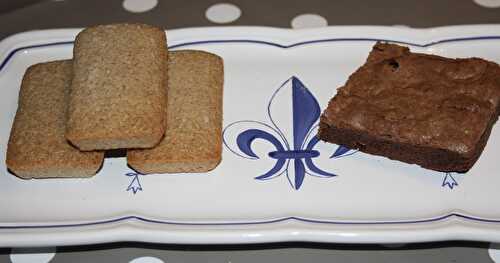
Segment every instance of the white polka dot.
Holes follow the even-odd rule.
[[[147,257],[142,257],[136,258],[130,261],[129,263],[164,263],[164,261],[160,259],[159,258],[146,256]]]
[[[475,3],[481,6],[489,8],[496,8],[500,7],[500,0],[474,0]]]
[[[49,248],[13,248],[11,251],[10,260],[14,263],[47,263],[54,258],[56,251],[56,247],[51,247]]]
[[[145,12],[151,10],[157,6],[158,2],[158,0],[124,0],[123,3],[123,8],[130,12],[137,13]]]
[[[380,245],[387,248],[391,248],[391,249],[404,247],[407,244],[405,243],[390,243],[388,244],[382,244]]]
[[[328,25],[328,24],[327,20],[323,17],[319,15],[315,14],[303,14],[296,16],[291,22],[291,27],[297,29],[302,28],[306,28],[323,27]]]
[[[489,249],[488,248],[488,253],[491,259],[495,262],[499,263],[500,261],[500,244],[498,243],[491,243]]]
[[[220,3],[213,5],[207,9],[205,14],[207,19],[212,22],[215,23],[229,23],[237,20],[241,15],[241,10],[236,6],[232,4],[226,3]]]

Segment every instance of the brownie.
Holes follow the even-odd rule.
[[[380,155],[433,170],[451,172],[466,172],[472,167],[479,157],[485,146],[492,128],[498,117],[500,109],[500,67],[496,63],[477,58],[453,59],[427,54],[411,53],[407,47],[385,43],[376,43],[364,64],[350,76],[346,84],[338,89],[337,93],[330,101],[327,108],[321,115],[318,137],[322,140],[362,151],[371,154]]]

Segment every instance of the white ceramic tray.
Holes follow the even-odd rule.
[[[124,158],[107,159],[101,171],[92,179],[68,179],[22,180],[7,172],[5,165],[5,153],[11,125],[16,109],[20,81],[27,67],[35,63],[71,57],[72,41],[79,30],[53,30],[28,32],[13,36],[0,43],[0,160],[0,246],[32,246],[80,244],[119,241],[142,241],[168,243],[247,243],[285,241],[307,241],[361,243],[417,242],[458,239],[500,242],[500,130],[497,124],[479,161],[468,174],[445,174],[387,159],[344,149],[335,145],[318,142],[314,139],[320,111],[352,72],[363,63],[372,45],[378,40],[394,41],[411,47],[413,51],[456,57],[480,57],[500,62],[500,25],[495,25],[449,27],[419,30],[393,27],[334,27],[304,30],[290,30],[252,27],[200,28],[168,31],[169,50],[198,49],[215,53],[223,57],[225,66],[223,161],[214,171],[206,174],[178,174],[138,175],[128,168]],[[291,150],[305,150],[298,153]]]

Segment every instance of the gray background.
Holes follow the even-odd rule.
[[[299,14],[314,13],[326,18],[329,25],[404,25],[414,27],[427,27],[466,24],[500,23],[500,8],[485,8],[470,0],[422,0],[418,1],[384,0],[373,1],[367,0],[313,0],[301,1],[285,0],[263,1],[237,0],[224,1],[210,0],[180,0],[162,1],[152,10],[141,13],[130,13],[122,7],[122,0],[74,0],[52,1],[17,0],[0,0],[0,39],[19,32],[37,29],[79,27],[115,22],[140,22],[152,24],[168,29],[198,26],[216,26],[205,17],[205,10],[215,3],[228,2],[236,5],[243,11],[239,20],[223,25],[259,25],[281,27],[290,27],[291,20]],[[198,246],[149,244],[145,243],[117,243],[86,246],[58,247],[56,255],[51,262],[128,262],[135,258],[146,256],[156,257],[166,262],[343,262],[493,262],[489,256],[487,243],[453,241],[421,244],[409,244],[396,248],[389,248],[378,245],[356,245],[309,243],[279,243],[275,244]],[[9,262],[10,248],[0,248],[0,262]],[[42,248],[38,252],[47,251]]]
[[[136,258],[147,256],[159,258],[166,263],[191,262],[245,263],[264,262],[369,262],[427,262],[432,263],[437,262],[493,262],[489,257],[487,252],[488,244],[476,242],[457,242],[448,242],[413,244],[408,244],[400,248],[388,248],[378,245],[356,245],[312,243],[284,243],[249,245],[213,245],[207,246],[165,245],[142,243],[119,243],[85,246],[58,247],[57,252],[51,263],[70,262],[128,262]],[[9,262],[9,249],[0,250],[0,262]],[[44,252],[43,248],[38,251]]]

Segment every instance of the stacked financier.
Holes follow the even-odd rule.
[[[168,70],[168,102],[167,125],[165,136],[156,147],[149,149],[135,149],[127,151],[127,161],[130,166],[141,173],[167,173],[190,172],[203,172],[215,168],[221,160],[222,143],[221,139],[222,119],[223,71],[223,63],[221,58],[213,54],[201,51],[175,51],[169,53]]]
[[[209,53],[198,51],[186,51],[172,52],[172,58],[168,57],[165,34],[163,30],[148,25],[136,24],[114,24],[87,28],[78,34],[75,43],[73,60],[59,61],[38,64],[30,67],[25,74],[20,91],[18,110],[12,128],[7,151],[7,167],[20,178],[76,177],[88,177],[96,173],[103,161],[105,150],[123,148],[128,149],[128,161],[134,168],[145,173],[176,172],[201,172],[211,170],[221,161],[222,98],[223,74],[222,58]],[[167,105],[172,108],[167,117]]]
[[[155,146],[164,135],[166,110],[166,82],[165,78],[167,54],[165,33],[161,29],[147,25],[135,24],[117,24],[99,26],[88,28],[79,33],[75,41],[73,64],[73,77],[69,107],[66,138],[81,150],[102,150],[124,148],[149,148]]]
[[[68,143],[64,136],[66,125],[66,116],[72,72],[72,64],[70,60],[36,64],[30,67],[25,73],[20,89],[18,107],[12,128],[8,145],[6,162],[8,168],[18,176],[25,179],[36,178],[63,177],[87,177],[95,173],[103,163],[104,152],[94,151],[82,152]]]

